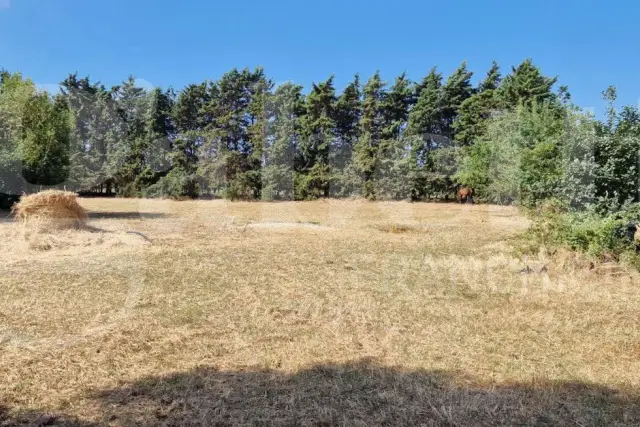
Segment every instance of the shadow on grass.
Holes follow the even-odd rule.
[[[343,365],[319,365],[292,375],[270,370],[251,370],[236,372],[226,372],[207,367],[161,377],[148,377],[115,389],[92,392],[82,398],[95,399],[99,413],[90,423],[60,413],[49,419],[47,414],[5,412],[0,417],[0,425],[36,425],[42,417],[51,425],[84,426],[183,426],[279,425],[334,426],[344,425],[393,426],[605,426],[640,426],[640,397],[637,390],[622,391],[595,385],[573,382],[539,382],[532,384],[493,385],[480,383],[475,379],[458,373],[431,371],[410,371],[380,366],[368,360]]]
[[[94,211],[90,211],[86,214],[88,214],[89,219],[148,219],[163,218],[168,215],[161,213],[135,212],[124,212]]]
[[[162,213],[133,212],[113,212],[91,211],[93,212],[87,212],[89,220],[108,219],[118,219],[122,220],[131,219],[154,219],[167,217],[167,215]],[[14,218],[12,212],[9,210],[0,210],[0,223],[5,222],[13,222]]]
[[[9,210],[0,209],[0,223],[5,222],[9,222],[13,221],[13,216],[11,211]]]

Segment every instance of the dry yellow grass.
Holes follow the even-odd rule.
[[[0,425],[46,423],[77,426],[180,425],[432,425],[436,426],[513,425],[639,425],[640,421],[640,283],[638,274],[619,268],[586,268],[571,258],[519,257],[511,249],[511,239],[526,228],[527,223],[515,210],[501,207],[343,201],[292,203],[229,203],[221,201],[173,202],[169,201],[81,199],[94,231],[71,232],[66,244],[39,251],[10,244],[16,225],[9,221],[0,222],[0,380]],[[126,236],[133,240],[109,245],[107,236]],[[83,236],[107,238],[83,246]],[[126,231],[142,232],[153,245]]]
[[[80,228],[85,224],[87,217],[85,210],[77,203],[77,196],[75,193],[58,190],[46,190],[41,192],[23,196],[19,202],[13,207],[13,211],[17,219],[23,222],[25,228],[40,232],[46,232]]]

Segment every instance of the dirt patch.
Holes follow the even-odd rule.
[[[420,233],[426,231],[419,226],[415,225],[399,223],[382,223],[380,224],[375,224],[371,227],[374,229],[381,232],[398,234],[407,233]]]
[[[320,231],[325,230],[329,230],[332,228],[318,224],[309,223],[283,222],[265,222],[261,223],[251,223],[246,226],[249,229],[270,229],[282,230],[301,229],[319,230]]]

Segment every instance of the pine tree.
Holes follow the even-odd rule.
[[[453,123],[457,116],[461,104],[473,94],[473,89],[470,81],[473,73],[467,70],[466,62],[463,62],[459,68],[448,78],[445,84],[442,88],[442,95],[441,118],[442,134],[450,138],[453,136]]]
[[[273,82],[266,77],[263,68],[258,68],[254,72],[246,73],[248,94],[250,100],[247,106],[247,126],[246,130],[247,134],[248,150],[247,154],[248,158],[248,169],[245,173],[246,177],[246,181],[251,188],[253,193],[253,198],[260,198],[262,189],[261,172],[264,154],[265,142],[268,132],[268,119],[267,104],[273,88]]]
[[[406,78],[406,74],[402,73],[396,80],[386,95],[382,103],[383,126],[382,133],[383,139],[388,140],[392,139],[399,140],[405,128],[410,109],[415,101],[413,88],[411,82]]]
[[[189,85],[180,93],[172,104],[171,113],[170,130],[172,134],[171,143],[171,152],[167,155],[170,162],[170,169],[167,175],[163,177],[155,184],[145,190],[145,195],[149,196],[172,197],[177,198],[186,197],[195,198],[201,193],[197,175],[197,169],[199,160],[198,151],[205,138],[205,131],[209,117],[205,115],[203,109],[210,101],[207,82],[202,83]]]
[[[356,75],[353,81],[347,85],[343,92],[336,102],[335,109],[336,139],[335,147],[332,147],[331,158],[331,165],[335,168],[337,172],[342,171],[351,160],[354,147],[361,135],[360,122],[362,115],[362,105],[359,75]]]
[[[478,92],[483,92],[489,90],[496,90],[499,86],[501,81],[501,77],[499,64],[494,60],[491,67],[487,73],[484,80],[480,84],[478,88]]]
[[[311,92],[306,98],[306,112],[302,122],[302,136],[296,161],[295,191],[297,199],[309,199],[329,196],[329,181],[330,177],[329,156],[330,148],[335,142],[336,135],[335,116],[335,107],[336,99],[332,76],[324,82],[317,84],[313,84]]]
[[[270,121],[269,123],[264,156],[264,166],[262,170],[262,200],[293,200],[293,180],[295,151],[300,142],[301,119],[304,114],[304,98],[302,94],[302,87],[291,83],[285,83],[277,88],[269,100],[268,107]]]
[[[264,98],[273,85],[266,77],[263,70],[259,68],[252,71],[248,69],[241,70],[235,69],[227,73],[218,81],[209,86],[209,96],[210,100],[203,110],[204,116],[208,118],[206,128],[208,135],[201,147],[201,162],[198,173],[204,178],[204,186],[207,191],[232,199],[250,199],[259,197],[260,189],[260,171],[262,152],[262,142],[265,132]]]
[[[153,184],[168,173],[170,168],[172,137],[175,133],[175,127],[172,117],[172,110],[175,97],[171,90],[163,92],[160,88],[155,88],[147,94],[144,116],[144,160],[145,168],[141,174],[147,180],[143,181],[138,179],[136,183],[136,188],[139,191]]]
[[[115,100],[117,104],[118,113],[124,125],[124,138],[120,140],[114,150],[110,160],[115,173],[114,177],[118,193],[123,196],[134,196],[138,195],[137,183],[143,178],[142,173],[145,168],[145,152],[146,148],[145,131],[145,117],[147,97],[146,91],[136,85],[134,76],[130,76],[127,80],[113,89]]]
[[[202,144],[205,137],[205,129],[207,128],[208,118],[203,110],[207,104],[211,101],[208,89],[208,82],[204,82],[199,84],[193,84],[188,86],[181,91],[174,104],[172,112],[172,119],[175,125],[176,138],[182,141],[180,148],[174,147],[175,157],[183,159],[182,163],[189,174],[195,171],[191,168],[197,164],[198,150]]]
[[[87,76],[79,80],[76,74],[70,74],[61,84],[61,94],[65,99],[72,113],[74,123],[70,153],[70,184],[80,190],[88,190],[109,182],[112,177],[109,159],[110,150],[122,139],[123,121],[118,114],[112,94],[99,83],[92,83]]]
[[[354,149],[354,162],[358,171],[361,173],[363,181],[363,196],[369,198],[375,197],[375,192],[374,175],[383,133],[383,114],[382,105],[385,95],[384,88],[385,84],[381,79],[379,72],[376,72],[366,83],[363,90],[363,111],[360,126],[362,134]]]
[[[453,128],[455,132],[455,139],[458,144],[465,145],[469,145],[486,132],[487,122],[492,112],[500,107],[500,103],[496,91],[500,84],[501,78],[498,64],[494,61],[484,80],[480,84],[475,94],[464,101],[460,106],[456,120],[454,121]]]
[[[520,104],[530,105],[535,102],[539,104],[548,100],[555,100],[556,96],[552,91],[552,87],[557,82],[557,77],[550,78],[543,75],[538,67],[536,67],[531,59],[527,59],[516,67],[512,67],[512,73],[503,80],[499,93],[501,98],[506,102],[507,106],[514,107]]]
[[[411,136],[419,138],[426,142],[433,135],[442,135],[442,76],[434,66],[416,89],[417,100],[408,117],[408,132]]]
[[[443,124],[442,115],[442,76],[434,67],[416,89],[418,95],[416,104],[409,114],[408,121],[409,164],[410,169],[408,178],[410,183],[410,196],[412,200],[419,200],[427,195],[427,179],[429,152],[438,147],[442,139]]]

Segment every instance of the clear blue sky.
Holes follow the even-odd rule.
[[[637,105],[640,98],[640,3],[631,0],[583,1],[566,0],[510,1],[485,0],[443,1],[398,0],[382,2],[373,0],[219,1],[118,0],[100,1],[60,0],[0,0],[0,66],[12,71],[19,70],[41,84],[57,83],[74,70],[111,86],[131,74],[158,86],[180,88],[186,84],[217,78],[233,67],[262,66],[276,82],[290,80],[306,86],[335,74],[338,87],[342,87],[357,71],[365,79],[378,68],[388,82],[405,69],[411,79],[418,80],[435,64],[447,75],[464,59],[479,78],[495,58],[507,72],[509,66],[531,56],[547,75],[559,75],[561,84],[568,84],[575,104],[602,112],[601,91],[611,84],[618,86],[620,103]]]

